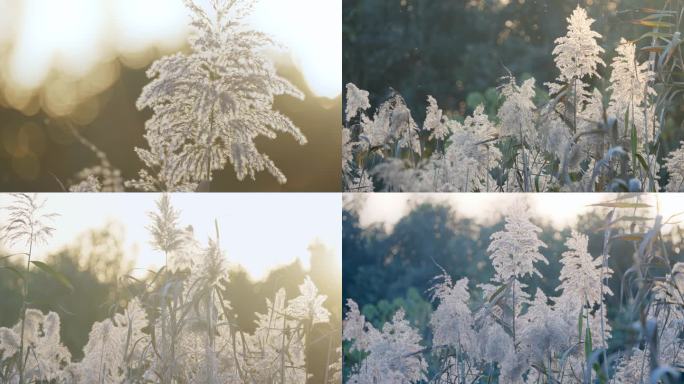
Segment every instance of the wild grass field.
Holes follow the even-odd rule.
[[[545,204],[541,210],[535,197],[516,195],[498,199],[496,204],[459,195],[421,195],[410,198],[403,215],[382,215],[390,205],[372,208],[383,200],[349,195],[344,212],[343,247],[344,274],[343,297],[346,303],[343,328],[344,350],[344,382],[359,383],[680,383],[684,375],[684,258],[682,251],[681,213],[672,213],[681,207],[679,198],[661,202],[654,195],[616,195],[597,198],[591,206],[559,223],[551,220],[559,214]],[[480,207],[481,214],[464,214],[463,205]],[[369,211],[375,212],[375,221],[368,221]],[[571,201],[572,195],[562,197]]]
[[[147,231],[153,251],[163,264],[156,268],[138,265],[123,242],[122,228],[114,224],[88,230],[71,243],[40,258],[36,250],[64,228],[53,226],[59,215],[68,216],[63,223],[78,219],[84,212],[53,212],[45,195],[0,195],[7,218],[0,225],[1,249],[0,261],[0,382],[9,384],[54,383],[339,383],[341,372],[341,309],[339,260],[325,244],[313,242],[310,248],[310,267],[304,267],[299,260],[283,265],[273,263],[264,279],[254,279],[247,270],[230,260],[231,241],[221,237],[221,223],[214,221],[215,230],[206,241],[200,240],[191,225],[184,225],[183,214],[173,206],[173,196],[158,195],[155,210],[148,213],[149,221],[127,231]],[[263,261],[268,265],[267,255],[257,254]]]
[[[411,1],[394,2],[377,0],[366,4],[352,2],[345,10],[345,73],[346,91],[343,136],[342,180],[345,191],[464,192],[632,192],[681,191],[684,172],[682,161],[683,84],[682,25],[684,5],[676,1],[580,1],[573,10],[566,2],[483,1],[418,3]],[[365,55],[364,48],[376,48],[378,54]]]

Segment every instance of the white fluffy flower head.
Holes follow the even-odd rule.
[[[568,22],[567,34],[555,40],[556,46],[553,51],[556,65],[560,71],[558,80],[563,83],[568,84],[577,79],[581,79],[586,76],[598,76],[597,69],[599,65],[605,65],[604,61],[599,57],[605,51],[596,41],[603,36],[591,29],[594,20],[588,17],[586,10],[578,6],[567,20]]]
[[[193,33],[190,39],[191,53],[166,56],[153,63],[147,74],[153,80],[145,87],[137,102],[138,109],[150,108],[155,114],[146,123],[146,139],[150,149],[135,149],[148,168],[140,172],[140,179],[128,182],[128,186],[147,191],[158,189],[173,191],[190,190],[200,182],[211,180],[212,171],[223,169],[227,162],[231,163],[240,181],[249,175],[253,180],[257,172],[267,170],[281,183],[286,183],[286,177],[269,157],[258,150],[254,141],[260,135],[274,140],[279,132],[289,133],[301,144],[306,144],[306,138],[288,117],[273,109],[274,96],[283,95],[303,98],[302,92],[285,79],[277,75],[274,65],[262,52],[262,48],[274,45],[267,35],[247,28],[243,20],[253,4],[253,0],[227,1],[211,1],[212,10],[206,10],[190,0],[186,0],[186,6],[191,12]]]
[[[329,321],[330,313],[323,305],[328,296],[324,295],[319,295],[317,288],[309,276],[306,276],[305,281],[299,286],[300,296],[297,297],[289,301],[286,311],[292,317],[302,320],[308,320],[312,322],[312,324],[328,322]]]
[[[449,129],[446,118],[441,109],[439,109],[437,102],[434,97],[429,95],[427,99],[428,101],[428,106],[426,112],[426,117],[423,126],[424,129],[430,132],[429,139],[445,140],[449,133]]]
[[[346,102],[347,104],[345,110],[346,121],[349,122],[353,118],[360,112],[364,111],[368,108],[370,108],[370,104],[368,98],[370,92],[363,90],[359,89],[356,85],[352,83],[348,83],[346,86],[347,95],[346,93]]]
[[[530,214],[527,205],[522,201],[511,207],[505,218],[505,230],[494,233],[491,237],[492,240],[488,248],[492,262],[496,272],[495,280],[499,282],[505,282],[512,278],[518,278],[530,275],[542,276],[535,266],[535,263],[540,262],[548,263],[547,259],[539,252],[539,248],[546,247],[545,243],[537,238],[542,229],[530,222]]]

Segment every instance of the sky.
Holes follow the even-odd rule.
[[[50,68],[58,68],[73,76],[84,75],[100,61],[109,59],[116,54],[135,54],[148,47],[158,47],[164,50],[180,47],[188,32],[188,16],[182,0],[0,0],[0,44],[12,42],[7,75],[14,83],[29,88],[39,86],[45,78]],[[248,21],[255,28],[269,34],[288,49],[312,90],[319,96],[334,97],[341,93],[342,51],[342,0],[258,0]],[[196,0],[201,4],[208,4],[210,0]]]
[[[338,194],[260,193],[209,193],[205,194],[171,194],[171,204],[180,212],[180,224],[182,228],[192,225],[197,239],[203,244],[207,244],[208,235],[214,237],[215,232],[214,219],[218,220],[222,247],[226,251],[228,262],[244,267],[254,279],[264,278],[271,269],[299,259],[305,267],[309,267],[309,253],[307,249],[313,242],[320,242],[333,251],[337,257],[341,257],[341,200]],[[153,250],[146,227],[150,222],[147,213],[156,209],[155,203],[160,195],[144,193],[114,194],[85,194],[58,193],[54,194],[40,194],[38,198],[47,198],[45,212],[55,212],[61,214],[52,222],[56,230],[49,244],[37,247],[34,252],[38,259],[44,258],[46,254],[57,251],[74,241],[77,236],[91,228],[101,228],[109,221],[114,220],[122,224],[125,230],[125,248],[135,261],[138,269],[142,270],[163,265],[165,257],[160,252]],[[12,200],[10,194],[0,194],[0,207],[6,207]],[[0,213],[0,225],[5,222],[8,213],[3,209]],[[16,252],[23,251],[22,246],[15,246],[8,250]]]
[[[616,198],[618,194],[602,193],[543,193],[539,194],[459,193],[446,194],[374,193],[363,196],[359,213],[361,225],[366,226],[375,223],[383,223],[389,230],[404,216],[409,212],[412,203],[427,201],[446,202],[453,206],[459,213],[486,223],[499,219],[506,208],[512,204],[519,204],[522,199],[526,199],[534,216],[542,218],[559,228],[575,225],[579,216],[595,208],[588,205],[608,201]],[[647,197],[654,206],[656,196],[659,201],[661,215],[666,219],[671,216],[684,211],[684,195],[676,194],[652,194]]]

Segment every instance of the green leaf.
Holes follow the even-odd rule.
[[[657,12],[659,13],[653,13],[640,19],[641,20],[654,20],[666,17],[674,17],[675,15],[676,14],[668,13],[663,13]]]
[[[579,342],[580,341],[581,343],[581,337],[582,333],[584,316],[583,315],[583,311],[584,310],[580,309],[578,321],[578,334],[580,338]]]
[[[65,276],[61,273],[57,271],[47,264],[43,262],[39,261],[32,261],[30,262],[40,269],[52,276],[55,280],[63,285],[71,291],[74,291],[74,287]]]
[[[491,302],[497,298],[508,286],[509,285],[505,284],[501,286],[489,297],[488,301]]]
[[[631,142],[632,164],[632,171],[636,177],[637,163],[637,152],[638,140],[637,136],[636,125],[629,121],[629,108],[625,113],[625,126],[630,127],[631,133]]]
[[[636,25],[640,25],[648,27],[657,28],[665,28],[674,27],[674,24],[672,23],[660,21],[648,20],[641,19],[639,20],[632,20],[631,23]]]
[[[644,171],[648,176],[648,177],[653,179],[656,177],[651,172],[646,161],[642,155],[641,154],[637,154],[637,159],[639,162]],[[655,192],[656,191],[652,188],[651,192]]]
[[[640,203],[618,202],[606,202],[604,203],[591,204],[588,206],[595,206],[613,208],[649,208],[652,206],[651,205],[644,203]]]
[[[588,360],[593,350],[592,340],[591,329],[588,325],[586,328],[584,347],[585,345],[585,356]]]
[[[649,47],[644,47],[640,48],[640,51],[651,53],[660,53],[663,51],[664,47],[665,46],[647,46]]]
[[[646,162],[646,161],[641,154],[637,154],[637,158],[643,169],[647,172],[649,172],[649,168]]]
[[[607,379],[604,371],[601,366],[598,362],[597,362],[592,365],[592,367],[600,384],[606,383]]]
[[[647,38],[652,38],[667,39],[672,37],[672,33],[654,32],[646,32],[648,33],[644,33],[639,39],[636,40],[641,40]]]
[[[648,14],[675,14],[678,12],[667,10],[651,8],[643,7],[639,9],[639,11]]]
[[[632,233],[634,234],[617,235],[612,237],[611,240],[615,240],[636,241],[642,241],[645,235],[644,233]]]

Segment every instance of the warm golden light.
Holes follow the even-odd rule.
[[[154,57],[150,53],[167,53],[180,50],[188,34],[188,16],[182,0],[24,0],[0,2],[0,84],[4,83],[4,100],[12,107],[32,113],[38,105],[31,104],[33,90],[46,86],[46,90],[41,93],[41,104],[51,116],[62,116],[71,113],[79,103],[106,88],[117,78],[118,70],[113,67],[113,60],[118,57],[127,65],[138,68],[148,65]],[[315,93],[321,96],[334,97],[340,93],[341,71],[341,0],[263,0],[258,2],[248,20],[254,27],[271,35],[285,47]],[[92,88],[87,90],[79,89],[83,84]]]
[[[338,272],[341,267],[341,202],[339,196],[334,194],[271,194],[237,193],[228,195],[222,194],[205,194],[199,200],[195,194],[173,194],[170,201],[180,212],[181,227],[192,226],[197,239],[205,244],[209,237],[215,238],[215,218],[219,227],[222,247],[230,264],[243,267],[254,279],[262,279],[275,267],[299,260],[306,269],[309,265],[310,247],[324,247],[336,257]],[[147,226],[151,223],[147,213],[156,210],[155,202],[160,194],[78,194],[52,194],[41,194],[41,198],[47,198],[46,210],[60,214],[52,223],[56,230],[49,244],[40,244],[34,249],[36,257],[41,258],[70,244],[82,233],[91,229],[101,228],[111,221],[120,224],[126,240],[125,247],[129,258],[134,259],[136,268],[140,271],[162,266],[164,262],[164,254],[152,248]],[[10,194],[0,194],[0,207],[4,207],[11,202]],[[0,225],[6,222],[6,210],[0,210]],[[22,163],[18,165],[30,169],[31,163]]]

